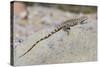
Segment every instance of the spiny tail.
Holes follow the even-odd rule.
[[[48,38],[54,34],[55,33],[61,30],[64,26],[60,27],[60,26],[56,28],[58,29],[56,29],[49,34],[43,38],[39,39],[41,40],[36,41],[36,43],[32,45],[32,47],[25,52],[25,53],[20,56],[19,57],[19,58],[23,56],[28,53],[28,52],[32,50],[32,48],[36,46],[36,44],[37,44],[43,40],[47,39]]]

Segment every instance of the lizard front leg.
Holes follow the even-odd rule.
[[[70,27],[64,27],[63,30],[67,32],[67,35],[69,35]]]

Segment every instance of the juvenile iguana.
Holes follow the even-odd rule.
[[[69,36],[69,32],[70,28],[79,24],[84,24],[85,22],[83,21],[87,20],[87,17],[83,17],[85,16],[82,17],[71,19],[68,20],[59,25],[56,29],[53,30],[55,31],[53,31],[49,34],[46,36],[35,42],[35,44],[34,44],[29,48],[31,49],[29,49],[24,53],[19,57],[21,57],[28,53],[28,52],[32,50],[33,47],[37,45],[37,44],[43,40],[47,39],[48,38],[54,34],[62,29],[68,33]]]

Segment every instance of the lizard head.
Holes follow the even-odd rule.
[[[88,18],[84,16],[80,18],[79,19],[80,23],[78,24],[83,24],[88,23],[86,21]]]

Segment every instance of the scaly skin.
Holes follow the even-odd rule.
[[[35,45],[34,43],[30,49],[29,49],[24,53],[20,56],[18,57],[21,57],[25,55],[30,51],[33,49],[31,48],[35,48],[33,47],[37,45],[37,44],[43,40],[47,39],[48,38],[54,34],[62,29],[68,33],[69,36],[69,32],[70,28],[71,27],[75,26],[79,24],[84,24],[84,21],[88,19],[85,17],[78,17],[80,18],[76,18],[68,20],[64,22],[55,29],[53,29],[55,30],[51,32],[51,33],[37,41],[36,41]]]

